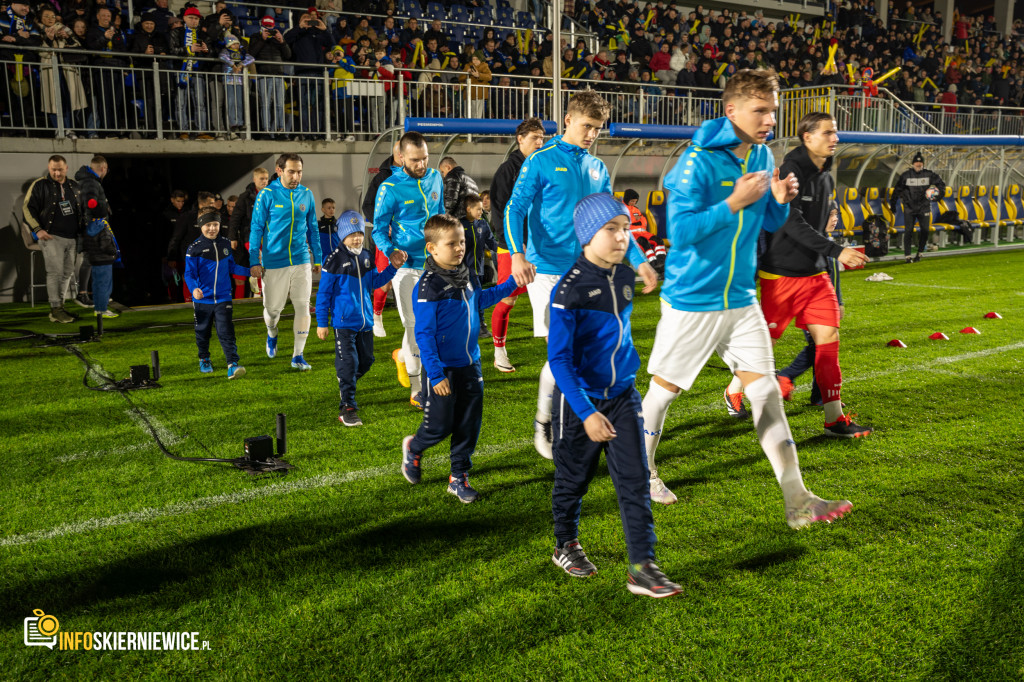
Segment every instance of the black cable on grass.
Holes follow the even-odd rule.
[[[0,327],[0,333],[17,333],[23,335],[16,337],[0,337],[0,342],[37,339],[54,340],[63,338],[74,339],[80,338],[80,333],[51,333],[39,332],[23,329]],[[117,327],[118,333],[126,333],[174,327],[194,327],[194,321],[154,324],[147,324],[130,327]],[[248,321],[265,320],[261,315],[251,317],[242,317],[232,319],[235,323]],[[282,314],[283,319],[294,315],[292,314]],[[49,344],[41,347],[48,347],[60,344]]]
[[[47,344],[39,347],[61,347],[76,356],[85,365],[86,370],[82,380],[83,386],[89,390],[107,392],[117,392],[125,399],[131,412],[141,420],[163,454],[172,460],[186,462],[201,462],[230,464],[251,474],[256,474],[276,472],[283,473],[295,466],[273,457],[265,461],[252,460],[246,457],[230,458],[204,457],[186,457],[177,455],[171,452],[162,441],[157,430],[144,411],[139,408],[131,398],[130,391],[149,388],[161,388],[155,380],[147,379],[141,383],[132,383],[130,379],[115,380],[112,376],[101,373],[77,345],[68,342]],[[21,339],[37,339],[56,340],[60,338],[78,338],[77,334],[46,334],[20,329],[0,328],[0,332],[22,333]],[[90,386],[88,379],[91,372],[104,382],[97,386]],[[200,441],[194,438],[207,452],[211,451]]]

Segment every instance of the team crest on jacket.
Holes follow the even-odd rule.
[[[624,285],[622,293],[626,301],[631,301],[633,294],[633,289],[628,285]]]
[[[438,195],[436,191],[435,191],[431,193],[431,199],[432,201],[436,201],[438,199]]]
[[[364,261],[364,268],[369,268],[370,264],[370,262],[369,258],[365,258]]]
[[[303,212],[307,209],[306,208],[304,203],[300,203],[299,207],[300,211],[304,211]]]
[[[591,178],[595,181],[599,181],[600,179],[600,175],[599,170],[595,168],[590,170],[590,174]]]
[[[227,256],[229,253],[229,252],[228,248],[223,248],[223,255]]]

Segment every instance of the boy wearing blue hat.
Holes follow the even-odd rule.
[[[621,263],[631,243],[630,220],[627,208],[608,193],[589,194],[576,205],[573,216],[575,232],[584,252],[557,284],[551,296],[548,359],[556,384],[553,396],[552,441],[555,476],[552,502],[556,547],[551,560],[573,577],[589,577],[597,573],[577,539],[582,499],[594,475],[602,451],[616,490],[629,558],[627,587],[631,593],[659,598],[680,594],[681,588],[666,577],[654,563],[655,537],[648,480],[650,475],[645,454],[641,398],[635,387],[635,374],[641,363],[632,342],[630,317],[635,286],[635,273]]]
[[[363,248],[365,222],[357,211],[348,210],[341,214],[336,222],[339,245],[324,261],[316,302],[317,335],[320,340],[326,340],[329,326],[334,330],[336,359],[335,364],[340,394],[339,421],[347,427],[362,426],[355,398],[356,381],[370,369],[374,361],[373,346],[373,333],[372,291],[389,282],[405,260],[404,253],[398,251],[391,255],[391,263],[381,272],[377,271],[370,253]]]

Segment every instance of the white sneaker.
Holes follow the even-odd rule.
[[[650,480],[650,495],[652,502],[656,502],[667,505],[671,505],[677,501],[676,495],[669,490],[661,479],[655,475]]]
[[[534,444],[536,449],[541,456],[549,460],[553,460],[552,446],[551,421],[543,422],[535,420],[534,424],[535,428]]]
[[[375,314],[373,316],[373,335],[376,337],[386,337],[386,332],[383,325],[382,316]]]
[[[509,361],[506,348],[504,346],[500,347],[495,347],[494,354],[494,365],[500,372],[507,373],[515,372],[516,370]]]
[[[852,504],[846,500],[825,500],[808,491],[792,504],[786,503],[786,519],[789,526],[794,529],[799,529],[813,523],[822,521],[830,523],[834,520],[842,517],[852,510]]]

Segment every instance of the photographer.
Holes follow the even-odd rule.
[[[312,138],[314,134],[323,132],[323,105],[321,98],[323,66],[326,62],[325,54],[332,46],[332,41],[324,23],[316,12],[302,14],[298,27],[291,29],[284,35],[284,39],[290,46],[294,55],[294,61],[310,65],[309,67],[295,67],[295,74],[299,95],[300,131]]]
[[[284,114],[284,86],[283,67],[277,64],[292,60],[292,51],[281,32],[276,29],[274,18],[268,15],[263,17],[260,23],[260,31],[251,37],[248,50],[250,55],[256,60],[258,97],[260,117],[258,129],[269,134],[271,138],[278,136],[283,137],[286,130]]]

